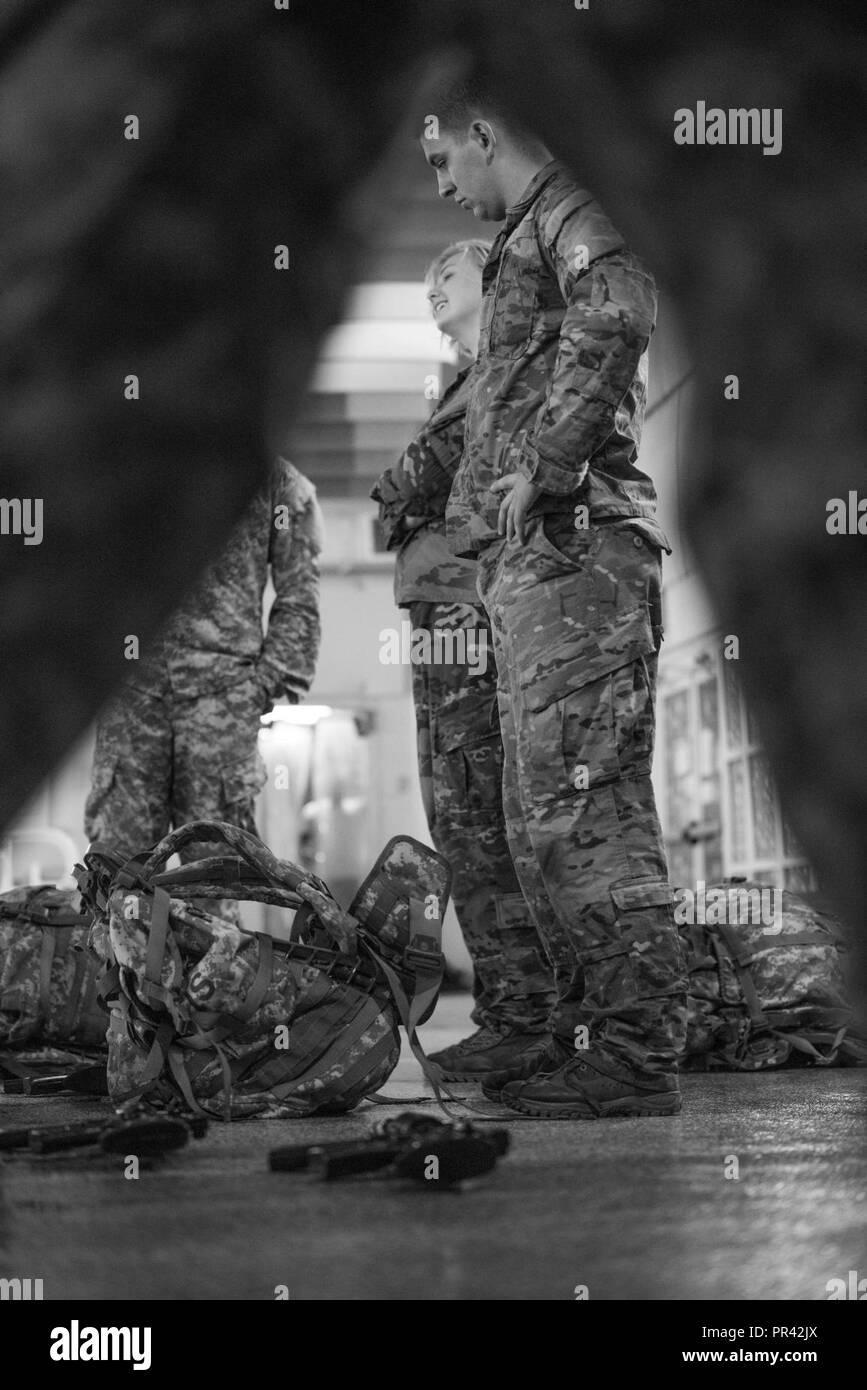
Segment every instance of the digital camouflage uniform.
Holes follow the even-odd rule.
[[[504,800],[513,861],[556,972],[557,1004],[551,1019],[553,1036],[577,1063],[587,1026],[586,1062],[608,1057],[676,1091],[671,1073],[684,1044],[685,985],[663,844],[651,784],[657,651],[661,640],[661,551],[669,547],[656,521],[653,483],[635,467],[646,396],[646,351],[656,318],[655,283],[595,203],[555,161],[538,172],[495,240],[484,270],[480,347],[466,423],[466,445],[447,511],[448,539],[457,554],[480,555],[479,591],[490,616],[500,680],[499,703],[505,749]],[[501,496],[490,491],[493,480],[519,470],[544,491],[530,513],[527,543],[508,542],[496,532]],[[536,1095],[532,1081],[502,1093]]]
[[[254,804],[266,778],[257,743],[260,716],[282,695],[294,702],[310,689],[320,642],[318,557],[323,543],[321,514],[312,484],[289,463],[279,459],[269,487],[257,495],[223,552],[141,662],[133,662],[124,686],[99,717],[91,787],[85,810],[85,834],[131,854],[154,845],[173,827],[199,819],[225,821],[255,833]],[[276,594],[263,637],[262,604],[269,567]],[[183,856],[191,860],[209,851],[193,845]],[[238,914],[233,903],[220,910],[232,921]]]
[[[397,464],[382,475],[371,494],[378,501],[389,548],[396,548],[395,602],[408,609],[412,630],[432,633],[466,629],[484,660],[412,663],[412,684],[418,735],[418,756],[422,795],[432,841],[453,869],[452,894],[457,916],[474,968],[474,1023],[495,1034],[544,1032],[553,997],[553,977],[522,894],[509,853],[502,807],[503,753],[497,709],[497,673],[487,616],[478,599],[475,562],[454,557],[445,542],[445,507],[463,445],[464,418],[468,396],[468,371],[461,372]],[[440,654],[460,654],[448,646]]]
[[[322,881],[274,854],[240,828],[199,821],[171,834],[157,846],[133,883],[119,873],[116,858],[93,849],[75,875],[93,922],[89,943],[94,954],[111,969],[106,994],[111,1013],[107,1075],[110,1096],[121,1102],[144,1090],[154,1101],[183,1098],[229,1118],[258,1113],[280,1117],[347,1111],[385,1082],[400,1058],[399,1018],[416,1048],[414,1020],[424,1022],[433,1007],[442,977],[441,914],[449,899],[449,868],[440,857],[411,839],[394,837],[384,849],[353,900],[350,914],[342,910]],[[298,939],[280,942],[204,916],[186,899],[217,893],[296,909],[308,903],[313,913],[297,917]],[[212,857],[199,876],[163,874],[165,863],[188,839],[208,844]],[[440,911],[428,912],[429,894],[442,906]]]

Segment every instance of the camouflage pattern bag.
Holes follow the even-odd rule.
[[[104,1049],[106,1018],[97,998],[98,966],[86,949],[90,917],[78,911],[78,892],[46,885],[15,888],[0,895],[0,1049],[17,1051],[50,1048],[71,1051]]]
[[[729,881],[703,889],[698,913],[686,909],[695,902],[693,893],[677,889],[675,917],[687,957],[689,976],[687,1044],[682,1070],[759,1070],[788,1066],[839,1066],[867,1064],[867,1040],[855,1017],[846,989],[846,956],[848,948],[842,925],[818,894],[797,893],[751,882]]]
[[[103,993],[110,1008],[108,1090],[117,1100],[146,1095],[157,1102],[181,1098],[190,1107],[230,1119],[252,1114],[287,1116],[345,1112],[379,1088],[393,1071],[400,1052],[398,1021],[403,1022],[416,1050],[415,1026],[432,1011],[442,976],[441,927],[450,885],[449,866],[432,851],[410,839],[392,839],[346,913],[323,882],[289,862],[277,859],[255,836],[225,822],[192,822],[169,835],[146,857],[125,862],[108,847],[93,845],[75,875],[94,916],[90,945],[106,966]],[[250,899],[296,910],[291,941],[244,930],[197,907],[190,899]],[[177,850],[191,842],[216,842],[232,852],[165,871],[162,865]]]

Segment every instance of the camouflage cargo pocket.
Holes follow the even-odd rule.
[[[654,729],[653,694],[654,636],[647,608],[637,608],[594,630],[579,629],[557,644],[549,630],[549,649],[532,667],[528,663],[521,675],[522,699],[526,711],[533,763],[545,773],[538,794],[561,795],[565,790],[579,793],[616,780],[626,773],[649,771]]]
[[[482,823],[489,822],[492,810],[499,811],[502,801],[503,748],[498,724],[494,715],[496,697],[489,694],[470,710],[465,704],[460,709],[461,719],[435,717],[433,729],[433,766],[435,803],[440,807],[447,801],[449,817]]]
[[[239,809],[249,809],[251,815],[256,801],[267,779],[267,772],[264,762],[256,747],[252,753],[232,763],[226,764],[221,771],[221,790],[223,807],[227,813]]]

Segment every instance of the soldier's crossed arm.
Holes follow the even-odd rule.
[[[439,428],[425,427],[410,444],[397,464],[384,472],[371,492],[371,496],[380,503],[380,516],[390,549],[399,544],[413,527],[443,515],[463,445],[463,415]]]

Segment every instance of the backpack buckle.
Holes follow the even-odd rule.
[[[404,950],[404,964],[417,973],[423,973],[440,970],[444,963],[444,955],[433,941],[430,946],[419,944],[416,937],[413,943]]]

